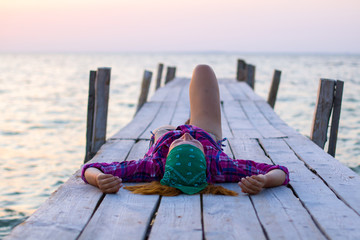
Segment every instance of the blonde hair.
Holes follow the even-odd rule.
[[[127,186],[123,188],[126,189],[136,194],[150,195],[159,194],[157,195],[168,196],[176,196],[182,193],[182,191],[176,188],[165,185],[163,185],[158,181],[153,181],[153,182],[145,184],[133,186]],[[217,195],[236,196],[239,194],[235,191],[229,190],[221,186],[211,184],[206,187],[206,188],[199,192],[199,194],[213,194]]]

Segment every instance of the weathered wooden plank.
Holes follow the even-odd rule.
[[[224,112],[223,106],[221,104],[221,120],[222,130],[222,134],[223,138],[232,138],[234,137],[232,131],[231,133],[230,127],[228,123],[228,119],[227,121],[226,116]]]
[[[205,239],[266,239],[256,215],[256,213],[248,196],[244,194],[236,183],[220,184],[230,190],[237,191],[240,195],[235,197],[229,196],[203,195],[203,219],[204,223]]]
[[[145,140],[139,140],[133,147],[130,152],[128,156],[127,155],[127,160],[137,160],[144,157],[145,154],[149,148],[149,141]]]
[[[283,133],[287,136],[294,136],[301,135],[300,133],[296,131],[296,130],[285,123],[273,110],[269,105],[268,103],[261,101],[256,101],[255,103],[260,111],[261,111],[263,115],[269,122],[272,125],[278,130]]]
[[[183,87],[180,94],[179,99],[177,102],[176,109],[170,125],[177,126],[185,124],[185,123],[190,117],[190,108],[189,91],[190,79],[183,79],[182,81]]]
[[[149,139],[150,137],[150,131],[151,131],[161,126],[170,124],[173,117],[177,109],[176,106],[177,106],[177,102],[181,101],[179,98],[182,91],[184,87],[184,84],[180,85],[180,80],[178,80],[176,85],[174,85],[164,98],[164,101],[161,106],[159,111],[151,123],[140,137],[141,138],[145,139]]]
[[[316,172],[337,195],[340,198],[345,202],[360,215],[360,176],[331,156],[315,145],[312,141],[305,137],[301,136],[297,137],[293,137],[285,140],[296,153],[302,161],[303,161],[310,167],[316,171]]]
[[[99,207],[84,230],[79,239],[117,239],[121,238],[128,239],[142,239],[144,238],[155,210],[156,210],[159,199],[158,195],[147,196],[143,195],[134,194],[124,189],[120,189],[117,194],[107,194]],[[141,140],[134,145],[126,159],[129,160],[136,160],[142,158],[146,152],[148,148],[149,141]],[[124,185],[134,185],[130,183],[124,183]]]
[[[124,140],[114,139],[112,140],[108,140],[100,149],[93,159],[92,159],[87,163],[102,162],[106,162],[108,163],[116,161],[124,161],[130,150],[133,145],[134,145],[135,141],[133,140]]]
[[[318,229],[308,213],[307,210],[302,207],[297,198],[291,191],[284,186],[283,186],[272,189],[263,190],[260,194],[250,197],[256,209],[257,215],[269,239],[324,239],[324,237]],[[264,162],[268,164],[272,164],[272,161],[267,157],[257,141],[252,139],[232,139],[231,146],[236,158],[250,159],[255,160],[258,162]]]
[[[317,227],[306,210],[294,195],[290,189],[285,187],[277,187],[275,188],[266,189],[256,195],[251,196],[259,218],[267,232],[267,236],[271,239],[326,239],[326,238]]]
[[[142,139],[150,139],[151,136],[150,131],[152,131],[157,128],[161,126],[168,125],[170,124],[171,120],[175,110],[176,110],[176,102],[172,101],[170,102],[164,102],[161,107],[157,115],[156,115],[154,119],[144,132],[140,137]]]
[[[250,100],[255,101],[266,101],[263,98],[256,94],[254,90],[247,84],[243,82],[240,82],[238,83],[244,93]]]
[[[241,193],[241,190],[237,183],[220,184],[228,189],[239,192],[239,197],[207,195],[203,195],[203,208],[204,234],[206,239],[220,239],[218,238],[227,239],[266,239],[256,215],[256,214],[249,197],[245,194]],[[233,157],[233,153],[229,147],[229,143],[233,139],[228,139],[227,143],[228,147],[225,148],[225,152],[231,157]]]
[[[171,90],[172,92],[172,89],[173,87],[181,85],[181,84],[183,81],[183,79],[181,78],[176,78],[170,82],[167,85],[166,83],[166,87],[162,87],[158,89],[150,99],[149,101],[152,102],[160,102],[164,101],[164,100],[168,95]]]
[[[113,139],[137,139],[145,131],[148,126],[156,116],[162,104],[161,102],[148,102],[144,104],[144,105],[136,115],[132,121],[114,135],[110,138]]]
[[[247,116],[247,117],[256,130],[257,129],[260,134],[265,138],[270,138],[285,137],[286,135],[273,127],[269,122],[263,115],[261,111],[259,111],[259,110],[254,102],[250,101],[244,101],[240,103],[242,107],[242,108]]]
[[[243,92],[242,88],[242,84],[239,84],[239,82],[229,82],[225,83],[225,85],[227,88],[229,92],[233,97],[234,99],[243,101],[246,100],[250,100],[248,96]]]
[[[153,225],[150,234],[149,239],[198,239],[202,239],[201,207],[200,198],[200,194],[194,195],[188,195],[183,194],[173,197],[162,197],[160,205]]]
[[[84,183],[80,177],[81,170],[78,170],[68,181],[59,187],[43,205],[31,216],[23,223],[15,228],[8,237],[8,239],[76,239],[89,220],[96,206],[103,195],[100,190],[90,185]],[[116,160],[120,161],[124,160],[135,141],[125,140],[115,141],[105,143],[91,162],[98,160],[111,162],[114,159],[113,154],[117,154]]]
[[[142,195],[134,194],[124,189],[120,189],[117,194],[107,194],[106,196],[90,221],[78,239],[144,239],[150,222],[157,205],[157,202],[160,196],[154,195]]]
[[[237,101],[228,101],[223,103],[223,106],[224,114],[227,120],[234,137],[237,138],[261,138],[262,136],[254,127],[249,120],[240,105]]]
[[[219,83],[220,99],[222,101],[231,101],[235,100],[234,98],[229,91],[225,85],[220,82]]]
[[[311,132],[310,137],[319,147],[324,148],[325,143],[327,139],[327,133],[329,121],[330,116],[333,104],[334,92],[334,87],[335,83],[333,80],[325,79],[320,79],[319,84],[317,101],[316,105],[313,119],[313,123]]]
[[[324,182],[318,175],[313,173],[311,169],[309,170],[299,158],[295,155],[302,151],[294,151],[281,139],[260,139],[261,143],[268,155],[278,164],[287,166],[290,171],[290,183],[299,199],[306,209],[307,209],[317,225],[324,235],[330,239],[359,239],[360,235],[360,230],[358,227],[360,224],[360,217],[350,208],[343,203],[334,193]],[[313,142],[311,146],[302,146],[301,148],[311,153],[314,146],[319,149]],[[299,141],[295,142],[291,141],[291,148],[293,143],[300,146],[303,144]],[[329,172],[331,172],[331,166],[325,164]],[[356,192],[356,186],[351,188]],[[336,173],[332,172],[332,176],[336,176]],[[317,159],[318,156],[312,156]]]

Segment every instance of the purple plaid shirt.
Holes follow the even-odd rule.
[[[148,151],[142,159],[128,161],[108,163],[93,163],[84,165],[82,171],[82,179],[87,183],[84,174],[85,170],[90,167],[97,168],[106,174],[111,174],[119,177],[125,182],[141,182],[160,181],[163,176],[165,167],[166,159],[170,145],[174,140],[180,138],[184,133],[188,133],[194,138],[201,142],[204,147],[207,165],[207,183],[237,182],[244,177],[253,175],[264,174],[274,169],[282,169],[286,174],[286,178],[283,185],[286,185],[289,181],[289,173],[286,167],[278,165],[270,165],[249,160],[233,159],[224,153],[221,144],[222,140],[215,142],[213,138],[205,131],[195,126],[189,125],[181,125],[175,130],[168,132],[158,139],[156,143],[151,145]],[[153,135],[152,142],[154,137]]]

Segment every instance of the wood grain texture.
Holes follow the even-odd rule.
[[[235,138],[261,138],[262,136],[254,127],[243,110],[239,102],[235,101],[225,101],[222,106],[232,133]]]
[[[297,136],[301,135],[301,134],[291,127],[278,116],[269,105],[268,103],[261,101],[256,101],[255,103],[258,108],[262,113],[265,118],[269,121],[269,123],[286,136]]]
[[[340,198],[350,206],[360,216],[360,189],[357,187],[360,186],[360,176],[331,156],[325,152],[306,137],[300,136],[301,137],[296,137],[285,139],[286,143],[293,149],[301,160],[317,173],[336,194]]]
[[[202,239],[201,209],[200,196],[199,194],[195,195],[190,195],[183,194],[173,197],[162,197],[160,206],[157,213],[155,220],[150,233],[149,239],[177,239]]]
[[[250,197],[256,210],[257,215],[267,234],[270,239],[325,239],[325,238],[316,226],[305,208],[301,205],[296,196],[293,195],[291,190],[286,188],[285,186],[264,190],[259,194]],[[268,164],[272,164],[272,161],[268,158],[258,142],[259,141],[248,139],[236,139],[230,143],[236,158],[256,160],[258,162],[263,162]]]
[[[159,195],[142,195],[134,194],[124,189],[120,189],[117,194],[107,194],[99,207],[82,233],[79,239],[144,239],[148,226],[151,220],[159,198]]]
[[[287,166],[290,172],[290,183],[302,203],[316,223],[320,231],[324,232],[324,235],[331,239],[358,239],[360,235],[360,229],[356,226],[359,226],[360,216],[350,208],[340,199],[339,199],[323,180],[310,168],[305,166],[303,162],[296,156],[299,152],[299,151],[289,148],[288,144],[281,139],[260,139],[261,143],[269,156],[278,164]],[[299,141],[295,144],[302,145]],[[315,144],[308,140],[319,149]],[[335,176],[333,171],[331,175]]]
[[[247,194],[241,193],[239,186],[235,183],[228,183],[224,184],[219,184],[228,189],[238,192],[239,196],[234,197],[230,196],[208,195],[203,195],[203,213],[205,237],[207,239],[266,239],[251,202]]]
[[[111,68],[98,68],[96,76],[95,85],[95,103],[94,112],[93,129],[92,134],[93,132],[91,150],[95,154],[105,142],[106,139],[107,116],[108,110],[109,92],[110,82]]]
[[[137,160],[144,157],[145,153],[148,151],[149,147],[149,141],[145,140],[139,140],[133,147],[130,152],[128,156],[127,155],[127,160]]]
[[[123,128],[121,130],[111,137],[111,139],[137,139],[141,136],[140,135],[144,133],[148,126],[156,116],[162,104],[161,102],[149,102],[145,103],[143,108],[141,108],[132,121]]]
[[[287,136],[272,126],[262,113],[257,107],[255,103],[251,101],[247,101],[245,102],[240,102],[241,105],[247,117],[255,129],[265,138],[273,138],[284,137]]]
[[[246,100],[250,100],[248,96],[243,91],[243,89],[242,84],[237,83],[228,81],[229,82],[224,83],[224,84],[229,92],[235,100],[246,101]]]
[[[180,92],[179,101],[177,101],[176,109],[175,111],[172,119],[170,125],[176,126],[183,125],[190,117],[190,109],[189,90],[190,80],[188,79],[183,79],[181,80],[180,80],[183,87]]]
[[[101,204],[81,235],[79,239],[143,239],[146,233],[159,199],[158,195],[147,196],[129,193],[131,192],[121,188],[117,194],[107,194]],[[128,160],[136,160],[142,158],[146,152],[148,148],[149,141],[144,140],[140,140],[132,147],[128,155],[122,155],[123,159],[119,159],[119,161]],[[117,140],[113,148],[121,148],[124,144],[119,144],[125,142],[125,140]],[[124,185],[135,185],[130,183],[124,183]],[[104,148],[105,152],[109,152],[109,150]],[[126,140],[129,142],[134,142],[132,141]]]
[[[327,134],[330,116],[333,104],[335,82],[333,80],[325,79],[320,79],[319,84],[318,92],[317,101],[314,114],[312,127],[310,137],[319,147],[324,148],[325,143],[327,140]]]
[[[254,90],[249,85],[244,82],[240,83],[239,84],[239,85],[244,93],[248,98],[249,100],[254,101],[266,101],[263,98],[256,94]]]
[[[176,109],[176,102],[164,102],[161,107],[158,113],[155,117],[154,119],[144,132],[140,137],[142,139],[150,139],[151,135],[150,131],[152,131],[159,127],[166,125],[169,125]]]
[[[31,216],[23,223],[15,228],[8,237],[8,239],[76,239],[91,217],[97,204],[103,195],[101,191],[95,187],[84,183],[80,176],[82,170],[78,170],[68,181],[59,187],[43,205]],[[120,161],[124,160],[135,141],[123,140],[104,144],[91,162],[100,161],[111,162],[115,153],[118,157],[115,158]]]
[[[86,138],[85,157],[84,162],[86,162],[90,160],[93,156],[92,157],[93,154],[91,150],[92,142],[94,118],[95,95],[95,89],[96,71],[90,71],[89,82],[88,102],[87,115],[87,119]]]
[[[335,91],[333,108],[331,124],[330,135],[329,140],[328,153],[334,157],[335,157],[337,139],[339,124],[340,120],[341,106],[342,101],[343,89],[344,82],[337,79],[336,84],[336,91]]]

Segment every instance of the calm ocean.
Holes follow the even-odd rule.
[[[360,55],[272,54],[192,53],[163,54],[147,53],[121,54],[0,54],[0,183],[0,239],[8,234],[14,226],[26,219],[33,212],[63,183],[81,166],[84,157],[88,84],[89,71],[101,67],[112,67],[107,136],[111,136],[130,121],[134,114],[144,68],[153,71],[155,77],[157,65],[160,61],[167,66],[177,66],[177,76],[190,77],[194,65],[202,63],[211,65],[218,77],[235,77],[236,63],[237,58],[242,58],[256,66],[256,81],[255,90],[260,96],[267,97],[274,68],[283,71],[275,110],[288,124],[303,134],[309,136],[316,99],[319,78],[341,79],[345,82],[336,157],[359,174],[360,170],[360,74]],[[151,84],[152,94],[155,82]]]

